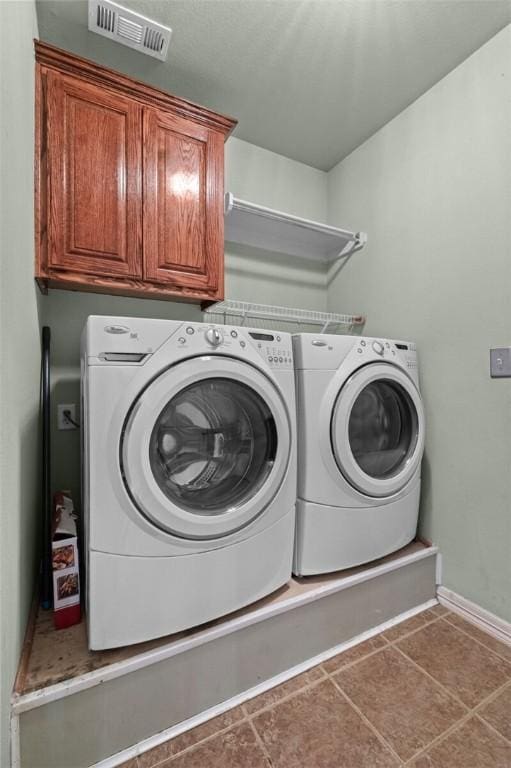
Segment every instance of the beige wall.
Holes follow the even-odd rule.
[[[336,275],[333,269],[328,290],[329,307],[368,314],[365,334],[417,340],[427,419],[426,454],[423,467],[422,532],[441,546],[445,585],[509,621],[511,614],[511,380],[489,379],[489,347],[511,344],[511,27],[506,28],[332,170],[329,175],[329,221],[369,232],[369,245]]]
[[[202,320],[200,309],[196,306],[174,302],[147,300],[51,290],[41,301],[44,323],[52,328],[52,376],[54,413],[57,403],[79,403],[79,344],[80,334],[88,315],[95,314]],[[236,196],[311,218],[326,219],[326,174],[322,172],[231,137],[226,144],[226,173],[225,188]],[[226,248],[226,296],[236,299],[317,309],[326,309],[326,271],[323,265],[303,259],[298,261],[294,258],[227,243]],[[53,488],[70,488],[79,502],[80,455],[78,431],[57,431],[54,417],[53,424]]]
[[[40,355],[37,295],[33,279],[33,165],[32,160],[34,87],[32,38],[37,35],[34,1],[0,3],[0,260],[0,616],[0,704],[1,766],[8,765],[9,700],[33,590],[36,540],[38,534],[39,498],[38,473],[38,419]]]

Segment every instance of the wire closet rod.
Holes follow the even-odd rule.
[[[364,325],[365,317],[361,315],[340,314],[286,307],[231,300],[226,300],[213,305],[204,311],[206,315],[222,315],[224,324],[228,315],[242,318],[241,326],[247,318],[255,318],[294,323],[321,326],[321,332],[325,333],[329,327],[340,325],[349,326]]]

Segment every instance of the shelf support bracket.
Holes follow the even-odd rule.
[[[333,260],[332,258],[332,263],[337,262],[340,258],[345,258],[352,255],[356,252],[364,248],[367,242],[367,234],[364,232],[356,232],[352,240],[348,244]]]
[[[224,197],[224,214],[226,215],[230,214],[233,208],[234,202],[234,197],[232,193],[228,192],[227,192]]]

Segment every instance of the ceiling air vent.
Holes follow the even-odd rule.
[[[110,0],[89,0],[88,23],[89,30],[141,52],[162,60],[166,59],[172,31],[170,28],[157,23],[137,13],[126,9]]]

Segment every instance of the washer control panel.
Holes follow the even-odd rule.
[[[250,347],[255,349],[260,357],[273,369],[293,369],[292,343],[290,334],[225,326],[220,326],[201,324],[190,324],[182,326],[176,338],[177,346],[187,350],[196,349],[199,342],[199,348],[239,354]]]
[[[291,338],[286,334],[280,334],[271,332],[257,331],[248,331],[248,334],[254,342],[259,353],[267,362],[271,367],[280,369],[293,367],[293,362]]]

